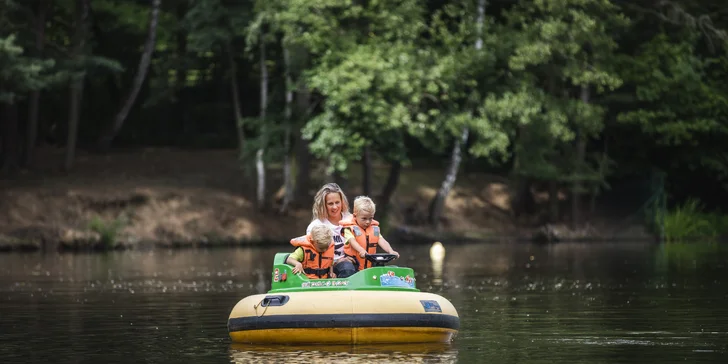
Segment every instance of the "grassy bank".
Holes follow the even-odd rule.
[[[269,166],[268,187],[272,200],[267,211],[256,210],[253,195],[255,188],[239,166],[236,152],[232,150],[193,151],[169,149],[151,149],[120,151],[108,155],[80,154],[75,169],[67,174],[59,170],[63,156],[62,150],[40,150],[37,159],[40,163],[33,169],[0,181],[0,250],[67,250],[213,246],[278,243],[285,244],[290,238],[303,234],[311,218],[310,205],[314,192],[324,181],[323,167],[317,167],[312,173],[313,179],[308,201],[283,215],[277,213],[281,182],[280,166]],[[459,176],[456,185],[446,203],[441,229],[435,230],[426,225],[427,207],[443,177],[443,168],[416,165],[403,170],[385,226],[396,242],[430,242],[434,239],[463,240],[529,240],[540,227],[524,221],[516,222],[512,216],[506,178],[481,173],[464,173]],[[593,238],[602,240],[615,236],[613,231],[592,227],[573,236],[578,239]],[[359,168],[353,168],[345,191],[351,200],[361,192]],[[387,165],[375,165],[373,190],[377,196],[389,171]],[[552,229],[566,229],[555,225]]]
[[[672,209],[666,214],[665,219],[664,239],[668,242],[705,241],[715,241],[725,239],[728,235],[728,216],[718,213],[705,211],[702,204],[697,200],[691,199]]]

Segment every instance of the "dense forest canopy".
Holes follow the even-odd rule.
[[[501,173],[511,178],[515,200],[527,209],[524,193],[537,182],[553,197],[561,190],[570,192],[572,220],[576,225],[589,200],[623,178],[664,176],[671,205],[695,196],[714,209],[728,201],[728,82],[727,40],[728,8],[717,0],[526,0],[520,1],[480,0],[0,0],[0,100],[2,111],[0,152],[3,174],[34,166],[34,150],[43,144],[66,148],[65,169],[72,170],[76,148],[102,153],[118,147],[139,146],[222,147],[239,149],[241,164],[260,185],[257,195],[260,206],[266,206],[265,173],[271,164],[284,165],[286,192],[282,211],[306,189],[313,159],[325,162],[334,176],[345,177],[348,169],[377,160],[392,166],[388,182],[381,194],[385,205],[395,186],[400,168],[416,161],[435,159],[443,166],[443,184],[430,209],[431,221],[436,222],[440,206],[463,167]],[[556,202],[548,210],[554,221],[562,215]],[[372,194],[370,178],[364,177],[364,191]]]

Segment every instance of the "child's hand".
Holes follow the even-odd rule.
[[[399,253],[393,250],[389,253],[395,255],[396,255],[397,259],[398,258],[400,257]]]
[[[360,257],[363,258],[364,258],[367,253],[366,251],[361,251],[359,254]]]
[[[303,270],[302,265],[300,262],[296,262],[292,270],[292,273],[297,274],[302,272]]]

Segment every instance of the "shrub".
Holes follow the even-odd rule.
[[[728,221],[724,215],[704,213],[702,204],[697,199],[689,199],[685,203],[666,214],[664,221],[664,226],[665,240],[669,242],[684,241],[688,239],[715,239],[717,236],[721,227],[728,225]]]
[[[104,248],[109,248],[113,246],[117,239],[119,232],[123,228],[124,224],[123,219],[117,218],[109,222],[106,221],[99,217],[94,217],[89,224],[89,229],[99,234],[100,236],[100,242]]]

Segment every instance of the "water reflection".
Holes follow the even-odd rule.
[[[497,362],[542,363],[586,361],[593,363],[664,361],[719,362],[728,350],[728,252],[724,245],[590,244],[497,244],[447,245],[447,255],[429,255],[431,246],[398,246],[402,264],[416,270],[418,288],[442,295],[454,303],[461,317],[461,331],[450,346],[347,347],[258,347],[231,345],[225,325],[231,308],[244,296],[266,291],[270,285],[270,267],[274,254],[286,246],[269,248],[130,252],[114,252],[106,254],[0,254],[0,355],[5,363],[51,362],[64,363],[126,361],[220,363],[266,361],[305,362]]]
[[[352,346],[348,345],[274,346],[234,344],[230,347],[230,355],[233,363],[267,363],[273,361],[282,361],[290,363],[384,363],[400,362],[405,363],[455,363],[457,359],[457,350],[447,344],[420,344],[398,345],[360,345]]]
[[[432,284],[438,286],[442,284],[442,275],[444,259],[447,252],[441,242],[436,242],[431,246],[429,254],[432,266],[433,273]]]

